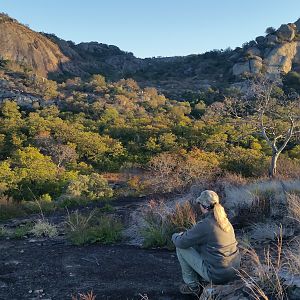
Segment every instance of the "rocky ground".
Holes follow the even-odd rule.
[[[0,269],[0,300],[31,299],[71,299],[73,295],[93,290],[98,299],[142,299],[142,295],[146,295],[151,299],[182,299],[178,294],[177,286],[180,282],[180,270],[174,253],[169,251],[140,249],[132,246],[118,245],[112,246],[94,245],[79,247],[66,244],[64,240],[59,239],[47,240],[6,240],[1,242]]]
[[[58,226],[59,230],[59,235],[53,238],[34,238],[30,236],[20,239],[16,239],[4,237],[0,238],[0,300],[51,300],[70,300],[78,299],[79,293],[86,293],[92,290],[97,299],[109,299],[166,300],[189,299],[242,300],[251,299],[248,295],[245,286],[240,280],[224,286],[213,286],[207,285],[201,297],[185,297],[179,294],[178,288],[181,282],[181,276],[180,267],[174,251],[159,249],[142,249],[141,240],[138,236],[138,228],[142,225],[137,221],[142,209],[151,197],[143,197],[141,198],[133,198],[119,199],[112,203],[115,208],[114,213],[120,217],[125,225],[124,237],[121,243],[113,245],[103,245],[97,244],[82,246],[74,246],[65,237],[63,229],[66,213],[62,212],[55,212],[47,217],[50,222]],[[12,229],[23,223],[39,218],[39,214],[28,217],[11,220],[0,225]],[[300,281],[289,295],[293,295],[290,299],[298,299]],[[88,211],[93,209],[94,205],[87,207],[81,207],[80,211]]]
[[[133,242],[128,240],[116,245],[102,245],[98,244],[83,246],[73,246],[65,238],[63,234],[53,238],[34,238],[30,237],[18,240],[6,238],[0,239],[0,300],[36,299],[53,300],[71,299],[73,295],[93,291],[98,299],[183,299],[178,293],[178,286],[181,281],[180,268],[174,251],[161,250],[155,249],[147,250],[135,245],[128,245]],[[139,207],[141,202],[147,201],[147,198],[137,199],[133,198],[119,200],[114,203],[116,207],[116,213],[121,216],[124,221],[128,222],[130,213]],[[27,218],[15,219],[5,223],[6,227],[12,228],[22,223],[38,218],[38,215]],[[47,218],[60,227],[66,216],[61,213],[54,213]],[[88,210],[93,208],[82,208],[82,210]]]

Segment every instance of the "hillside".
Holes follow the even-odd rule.
[[[300,70],[300,44],[299,37],[300,21],[288,24],[284,24],[278,29],[270,30],[266,36],[261,36],[235,49],[215,50],[202,54],[196,54],[180,57],[168,57],[140,59],[135,57],[132,53],[123,51],[116,46],[93,42],[76,44],[71,41],[65,41],[52,34],[38,33],[4,14],[0,16],[0,56],[5,60],[15,62],[41,76],[60,81],[74,77],[80,77],[85,78],[93,74],[102,74],[109,80],[115,81],[124,78],[134,78],[142,87],[153,86],[166,95],[180,100],[189,93],[197,93],[201,90],[210,87],[226,86],[240,80],[244,74],[255,74],[264,72],[273,77],[279,74]]]

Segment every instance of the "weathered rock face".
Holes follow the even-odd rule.
[[[255,74],[260,72],[264,68],[268,77],[274,78],[281,74],[290,72],[294,66],[300,66],[300,48],[298,38],[295,37],[300,28],[300,18],[295,24],[291,23],[281,25],[277,31],[264,37],[260,36],[256,38],[256,45],[244,50],[242,54],[247,58],[243,62],[239,62],[234,65],[232,71],[234,75],[238,76],[244,73],[250,73]]]
[[[248,73],[257,74],[261,71],[263,65],[262,62],[262,58],[258,56],[254,56],[250,58],[250,59],[243,62],[239,62],[234,65],[233,68],[233,75],[238,76],[244,73]]]
[[[60,67],[61,64],[67,64],[69,60],[60,50],[58,46],[40,34],[32,31],[26,27],[18,23],[4,22],[0,22],[0,54],[5,59],[22,63],[33,68],[38,73],[42,76],[46,77],[49,72],[60,72],[62,71]]]
[[[286,43],[276,46],[268,55],[264,60],[264,63],[266,67],[266,72],[270,74],[275,74],[275,75],[282,72],[287,73],[292,70],[292,64],[295,56],[297,52],[297,42],[289,42],[291,43]]]

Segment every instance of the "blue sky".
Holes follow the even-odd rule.
[[[272,26],[277,28],[283,23],[293,22],[300,18],[300,0],[253,0],[249,1],[237,0],[149,0],[51,0],[0,0],[0,11],[7,13],[21,22],[30,26],[33,30],[54,33],[65,40],[72,40],[77,43],[84,41],[96,41],[117,46],[123,50],[132,52],[138,57],[168,56],[196,54],[215,49],[235,48],[243,43],[263,34],[267,27]]]

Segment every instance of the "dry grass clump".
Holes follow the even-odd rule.
[[[72,296],[72,300],[94,300],[96,299],[96,295],[93,294],[93,291],[89,292],[85,293],[87,294],[83,294],[79,293],[79,298],[76,296]]]
[[[287,193],[296,194],[296,195],[300,194],[300,180],[278,181],[279,180],[268,181],[270,180],[244,185],[239,187],[231,185],[225,188],[225,206],[231,218],[237,218],[239,223],[243,224],[247,224],[264,220],[266,218],[275,216],[282,218],[287,213],[286,208],[287,210]]]
[[[287,201],[288,211],[288,215],[293,221],[297,222],[298,227],[300,224],[300,196],[296,194],[287,194]]]
[[[49,221],[43,218],[42,219],[38,219],[36,223],[34,225],[30,232],[31,233],[35,236],[38,237],[54,237],[58,235],[58,230],[56,226],[50,223],[49,222]]]
[[[282,268],[283,270],[282,249],[282,233],[278,237],[277,245],[275,253],[269,248],[265,249],[262,259],[259,256],[254,249],[249,249],[246,253],[248,257],[251,267],[249,271],[245,269],[241,269],[238,273],[240,277],[243,281],[248,289],[248,292],[252,299],[263,299],[268,300],[269,298],[279,300],[288,299],[287,294],[287,286],[285,286],[284,281],[280,275]]]
[[[283,180],[291,179],[300,178],[299,167],[300,169],[300,161],[296,159],[289,159],[283,155],[278,161],[278,167],[277,165],[278,172],[277,177]]]
[[[214,152],[206,152],[196,148],[194,148],[188,152],[183,151],[175,152],[166,152],[159,154],[151,159],[149,163],[149,171],[145,185],[149,190],[157,192],[175,192],[173,191],[181,192],[185,190],[193,184],[202,180],[203,179],[213,178],[220,173],[219,164],[219,158]]]
[[[289,273],[295,275],[300,275],[300,237],[298,236],[291,242],[287,250],[284,251],[284,255],[286,260],[286,267]]]
[[[145,210],[144,215],[145,225],[141,232],[144,239],[144,247],[166,247],[170,249],[174,247],[171,240],[171,237],[174,232],[183,231],[188,229],[193,226],[196,222],[197,217],[190,203],[186,201],[182,204],[177,203],[174,208],[169,208],[162,202],[150,201],[148,208]]]

